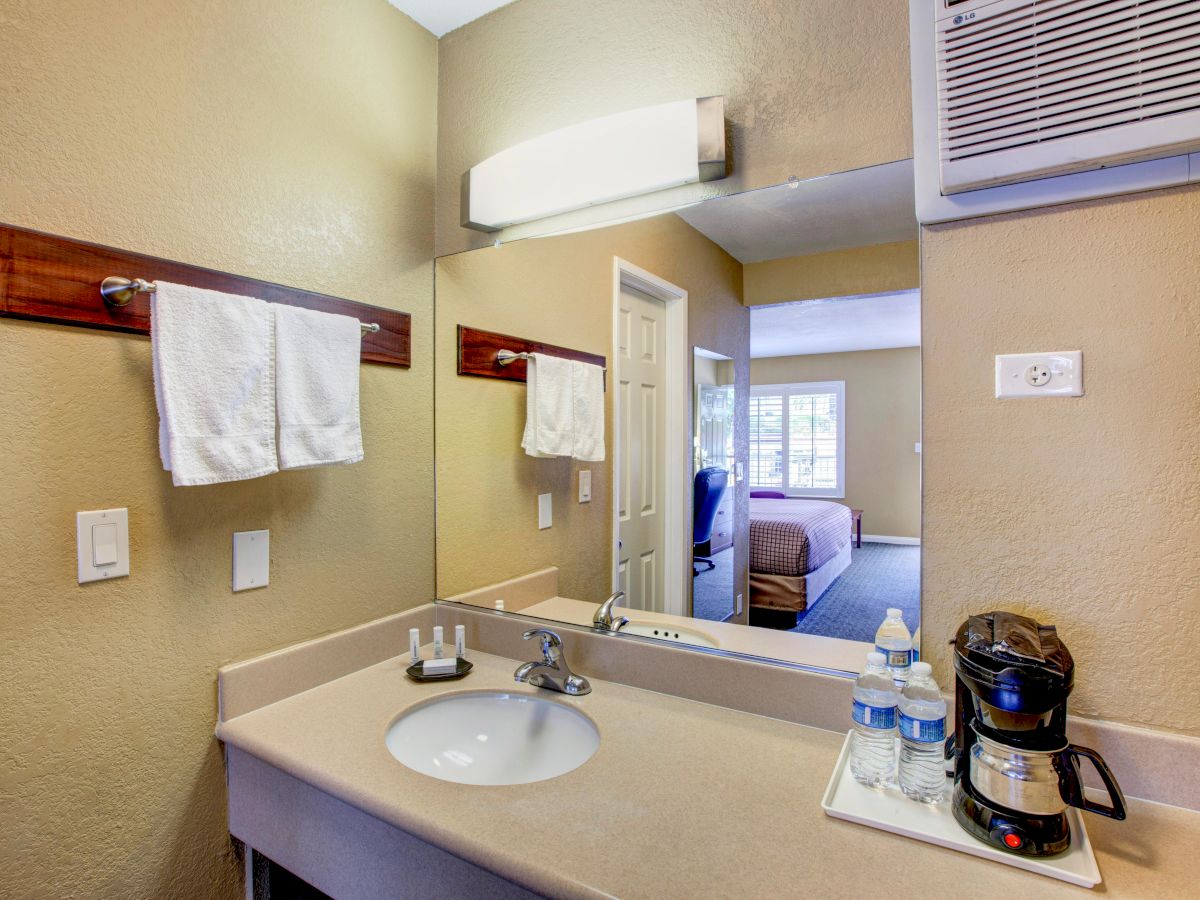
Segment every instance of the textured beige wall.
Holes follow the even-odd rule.
[[[361,374],[366,462],[352,467],[290,472],[239,484],[178,489],[159,466],[147,339],[0,320],[0,456],[0,535],[8,554],[0,573],[0,750],[4,829],[0,842],[0,895],[7,897],[240,897],[240,875],[225,826],[225,790],[220,750],[214,738],[216,668],[221,664],[428,601],[433,591],[431,352],[432,211],[436,97],[436,41],[381,0],[213,3],[115,2],[4,3],[0,12],[0,220],[406,310],[414,315],[414,368],[364,366]],[[133,575],[112,583],[75,584],[75,510],[128,506]],[[271,528],[271,587],[234,596],[229,589],[231,533]],[[113,48],[130,51],[114,63]]]
[[[748,306],[833,297],[863,295],[918,288],[920,284],[920,247],[918,241],[907,241],[819,253],[748,264],[744,266],[744,299]]]
[[[1200,657],[1200,518],[1200,256],[1195,252],[1200,190],[1180,189],[926,228],[923,237],[925,541],[923,596],[924,647],[944,680],[950,670],[945,641],[969,612],[1006,607],[1055,624],[1078,663],[1072,709],[1079,714],[1200,735]],[[1086,394],[1082,399],[993,400],[993,355],[1015,351],[1083,350]]]
[[[921,533],[921,487],[920,456],[913,447],[921,438],[921,350],[915,347],[881,350],[752,359],[751,384],[780,384],[815,381],[841,380],[846,382],[846,497],[840,501],[851,507],[863,509],[863,531],[869,534],[919,538]]]
[[[520,450],[527,398],[523,384],[457,375],[457,325],[462,324],[603,355],[612,362],[613,256],[622,258],[689,291],[689,341],[733,358],[743,398],[748,381],[749,313],[740,303],[741,267],[734,259],[675,215],[670,214],[604,229],[514,243],[445,257],[437,260],[437,394],[438,596],[449,596],[548,566],[558,566],[560,595],[600,600],[611,591],[612,499],[612,390],[607,391],[607,460],[602,463],[533,459]],[[536,496],[553,492],[553,527],[537,529]],[[585,467],[593,472],[593,501],[577,503],[577,472]],[[745,576],[746,551],[744,534],[740,536],[734,563]],[[675,462],[690,472],[690,455]],[[747,447],[737,449],[744,461]]]
[[[777,184],[794,175],[801,179],[911,157],[906,0],[848,3],[841,0],[605,0],[520,0],[443,37],[439,48],[438,253],[442,254],[489,243],[489,237],[459,227],[460,175],[476,163],[513,144],[579,121],[656,103],[718,93],[726,97],[727,140],[733,175],[722,181],[665,192],[635,204],[609,205],[569,220],[607,221],[618,209],[662,207],[685,200]],[[543,233],[561,224],[551,221],[534,226]]]

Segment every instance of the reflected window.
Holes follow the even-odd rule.
[[[790,496],[829,497],[843,498],[845,494],[845,381],[754,386],[751,393],[749,426],[751,487],[779,490]]]

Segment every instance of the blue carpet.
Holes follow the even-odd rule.
[[[864,543],[861,549],[852,549],[852,563],[809,610],[800,614],[794,632],[871,642],[889,607],[897,607],[903,610],[903,618],[910,631],[915,631],[919,623],[920,577],[920,546],[873,543]]]
[[[694,577],[693,588],[693,617],[713,621],[722,621],[732,614],[734,609],[733,570],[733,548],[728,548],[711,558],[717,567],[712,570],[705,570],[702,563],[700,573]]]

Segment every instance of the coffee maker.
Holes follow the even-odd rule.
[[[955,779],[952,802],[953,816],[964,829],[986,844],[1023,856],[1046,857],[1066,852],[1072,838],[1066,810],[1069,805],[1121,820],[1126,816],[1123,794],[1103,759],[1091,749],[1070,744],[1066,737],[1067,699],[1073,687],[1074,661],[1053,627],[1016,614],[998,611],[971,617],[959,627],[955,640],[956,728],[946,755],[955,757]],[[1084,796],[1079,759],[1090,759],[1108,792],[1110,805],[1092,802]]]

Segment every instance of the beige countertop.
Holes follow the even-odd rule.
[[[387,660],[219,724],[218,738],[384,821],[527,888],[552,897],[865,897],[887,890],[888,875],[903,865],[905,882],[928,878],[931,893],[953,887],[976,898],[1085,897],[1088,890],[826,816],[819,805],[844,737],[838,734],[597,680],[592,694],[574,699],[513,683],[514,660],[473,652],[474,672],[450,684],[417,684],[405,677],[406,658]],[[387,728],[405,708],[438,694],[484,689],[532,693],[579,708],[598,725],[602,743],[593,758],[576,770],[549,781],[518,786],[478,787],[438,781],[410,770],[392,758],[383,741]],[[1085,816],[1105,883],[1095,891],[1119,897],[1182,897],[1195,891],[1194,849],[1200,841],[1200,813],[1134,800],[1125,823]]]

